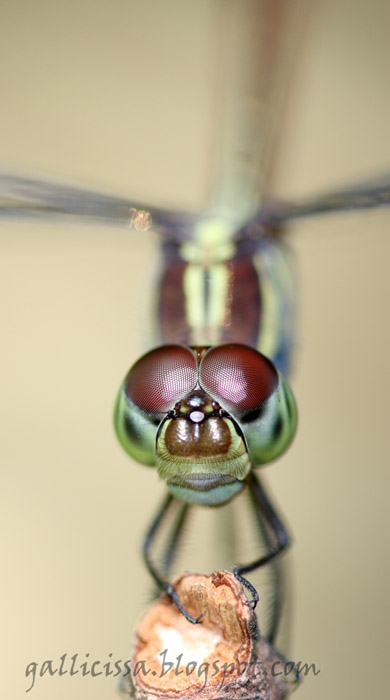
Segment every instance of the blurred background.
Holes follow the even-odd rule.
[[[5,698],[23,698],[33,679],[24,673],[30,661],[39,664],[32,695],[36,700],[78,698],[98,700],[117,697],[114,677],[38,676],[40,665],[49,658],[57,668],[61,656],[78,654],[77,661],[128,659],[136,620],[149,601],[150,582],[139,555],[140,539],[164,490],[153,471],[133,464],[118,445],[112,427],[112,408],[117,390],[128,368],[147,347],[148,318],[144,298],[155,273],[157,242],[152,236],[89,227],[5,223],[1,225],[1,400],[2,638],[2,689]],[[296,256],[299,296],[295,370],[291,381],[301,414],[298,436],[288,454],[267,472],[268,481],[294,536],[292,559],[294,598],[292,658],[314,664],[322,671],[305,679],[297,698],[387,698],[388,558],[388,470],[389,238],[390,212],[379,211],[306,221],[292,227],[289,240]],[[52,174],[148,202],[195,209],[204,205],[209,175],[213,85],[209,66],[215,55],[214,40],[221,3],[171,0],[58,2],[21,0],[3,4],[0,30],[1,166]],[[330,0],[314,3],[301,19],[306,26],[278,144],[273,193],[284,198],[296,198],[390,172],[389,11],[387,0]]]

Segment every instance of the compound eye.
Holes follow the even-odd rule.
[[[277,390],[278,384],[278,376],[276,368],[268,359],[252,348],[237,344],[228,344],[212,348],[203,356],[200,366],[200,383],[203,388],[220,402],[222,406],[233,413],[243,414],[257,408]]]
[[[149,352],[138,360],[128,373],[124,383],[124,393],[138,408],[153,414],[165,413],[172,408],[174,404],[193,389],[197,382],[197,364],[195,356],[188,348],[178,345],[166,345]]]

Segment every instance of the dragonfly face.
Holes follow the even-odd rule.
[[[120,389],[115,411],[115,425],[118,437],[125,450],[135,459],[145,465],[156,466],[160,477],[165,481],[171,494],[179,499],[193,504],[218,505],[227,502],[243,488],[244,482],[253,467],[270,462],[284,452],[295,434],[297,419],[296,405],[291,391],[282,375],[266,357],[252,348],[238,344],[227,344],[213,347],[166,345],[147,353],[131,368]]]

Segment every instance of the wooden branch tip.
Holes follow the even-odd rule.
[[[142,618],[137,630],[131,669],[132,673],[123,679],[121,690],[124,697],[136,700],[189,700],[193,699],[201,700],[283,700],[297,685],[297,676],[283,673],[284,659],[277,652],[259,633],[256,615],[248,604],[243,588],[231,572],[219,571],[209,575],[185,573],[174,582],[174,587],[184,609],[194,618],[204,615],[200,624],[193,624],[187,620],[168,596],[164,596],[153,603]]]

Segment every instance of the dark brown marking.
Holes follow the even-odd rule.
[[[177,459],[180,456],[187,458],[193,458],[203,462],[203,457],[213,457],[226,454],[229,452],[231,444],[231,435],[225,419],[221,418],[206,418],[201,424],[194,424],[189,419],[178,417],[170,420],[165,432],[165,444],[167,451]]]
[[[159,288],[158,316],[161,335],[164,343],[179,343],[188,345],[190,342],[191,328],[187,322],[186,313],[186,302],[183,287],[183,279],[188,263],[179,259],[173,260],[166,260],[160,281]]]
[[[254,265],[252,255],[243,255],[225,262],[228,273],[228,289],[225,308],[225,315],[221,332],[221,343],[233,341],[256,347],[260,326],[261,304],[261,298],[258,273]]]

